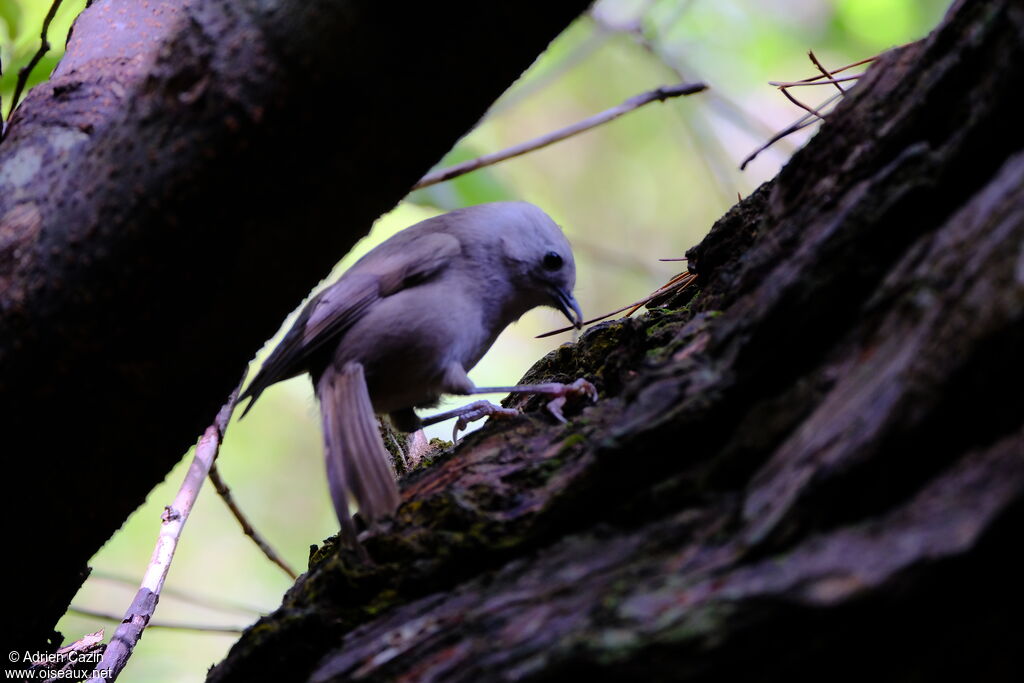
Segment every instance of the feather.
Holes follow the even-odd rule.
[[[389,456],[383,446],[361,363],[349,362],[339,371],[330,366],[321,377],[317,388],[321,407],[328,481],[333,502],[345,536],[354,540],[355,534],[348,506],[349,493],[355,498],[359,511],[369,524],[397,510],[400,498]]]
[[[310,300],[292,327],[267,359],[253,380],[236,401],[252,398],[239,417],[244,417],[263,391],[271,385],[309,371],[311,358],[326,347],[335,347],[341,342],[346,332],[380,299],[428,282],[441,273],[461,248],[458,240],[445,233],[427,233],[417,236],[412,245],[371,251],[337,282]]]

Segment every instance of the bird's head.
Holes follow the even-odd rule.
[[[496,235],[500,241],[502,256],[510,281],[516,287],[516,297],[524,311],[537,306],[547,305],[560,310],[576,328],[582,327],[583,315],[573,293],[576,277],[574,257],[569,243],[559,226],[540,208],[525,202],[503,202],[489,205],[497,214],[495,222],[498,228]]]

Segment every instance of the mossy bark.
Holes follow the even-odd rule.
[[[883,55],[780,175],[732,209],[688,255],[698,283],[641,317],[602,324],[544,358],[530,373],[532,379],[590,378],[602,391],[598,404],[573,408],[569,425],[556,424],[537,410],[516,421],[495,423],[403,479],[403,505],[393,520],[367,534],[371,566],[334,544],[320,549],[278,610],[253,626],[209,676],[216,683],[272,676],[290,680],[563,680],[581,676],[635,680],[1020,680],[1024,564],[1017,549],[1024,526],[1024,106],[1015,91],[1024,80],[1024,8],[1013,0],[958,2],[929,38]]]

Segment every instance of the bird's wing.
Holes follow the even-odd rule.
[[[252,399],[243,412],[244,416],[262,392],[271,385],[307,371],[311,357],[326,346],[340,343],[345,333],[379,300],[436,278],[461,251],[460,242],[450,234],[439,232],[427,232],[394,244],[384,243],[365,257],[335,283],[312,299],[302,311],[295,323],[265,362],[259,372],[239,398],[239,402],[248,396]]]

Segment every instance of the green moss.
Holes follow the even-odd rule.
[[[369,617],[373,617],[383,612],[388,610],[397,604],[405,602],[405,600],[395,589],[386,589],[379,592],[373,599],[373,600],[364,607],[365,614]]]
[[[577,433],[571,435],[563,441],[559,453],[560,454],[564,453],[565,451],[585,442],[586,438],[581,434]]]

